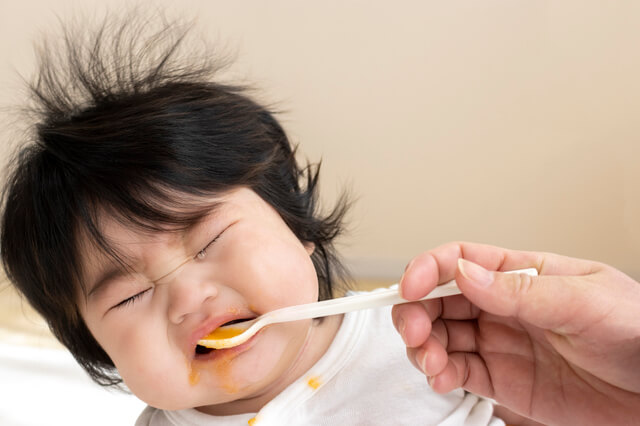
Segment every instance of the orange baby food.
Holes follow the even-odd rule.
[[[234,337],[242,333],[244,329],[232,327],[221,327],[216,329],[212,332],[203,338],[203,340],[210,340],[225,339]]]
[[[189,373],[189,383],[192,385],[196,385],[199,381],[200,376],[200,372],[198,371],[196,371],[190,368]]]
[[[321,384],[320,378],[316,376],[314,376],[309,378],[307,383],[309,387],[310,387],[313,389],[318,389]]]
[[[201,378],[201,373],[208,374],[216,378],[221,387],[228,393],[234,393],[238,391],[238,387],[232,376],[232,365],[237,354],[232,352],[219,351],[215,362],[191,360],[189,367],[189,381],[191,385],[196,385]],[[206,340],[224,339],[233,337],[238,335],[244,331],[244,329],[235,327],[220,327],[201,339]]]
[[[218,357],[215,363],[204,361],[192,360],[190,364],[189,373],[189,383],[192,385],[196,385],[203,376],[215,377],[220,387],[230,394],[238,392],[238,386],[233,378],[232,369],[234,359],[234,355],[226,353]]]
[[[187,363],[189,382],[192,385],[196,385],[199,381],[200,375],[199,371],[195,370],[194,371],[193,365],[191,362],[187,361]]]

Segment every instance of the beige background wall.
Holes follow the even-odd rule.
[[[338,1],[309,2],[291,1],[170,1],[145,3],[198,18],[199,30],[238,54],[234,72],[264,89],[262,96],[288,111],[280,117],[294,142],[301,144],[301,152],[312,161],[323,159],[322,198],[329,203],[345,184],[358,199],[351,217],[351,231],[340,248],[357,276],[397,280],[408,260],[419,252],[453,239],[472,240],[522,249],[553,251],[608,262],[640,279],[640,170],[638,166],[640,126],[640,3],[633,1]],[[24,0],[0,2],[0,104],[4,106],[21,100],[16,72],[28,75],[33,68],[31,44],[41,31],[58,27],[56,15],[64,19],[76,11],[102,11],[107,6],[118,10],[125,1]],[[11,134],[4,125],[0,129],[3,145]]]

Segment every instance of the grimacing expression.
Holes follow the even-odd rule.
[[[234,320],[254,317],[277,308],[316,301],[318,297],[318,281],[310,256],[314,248],[298,240],[274,209],[254,192],[240,187],[212,200],[217,204],[210,215],[185,232],[146,233],[135,230],[107,217],[102,218],[102,230],[107,239],[127,260],[134,272],[125,274],[96,249],[85,258],[84,269],[90,296],[81,298],[80,311],[90,331],[110,357],[130,390],[147,403],[158,408],[173,409],[208,406],[257,397],[287,379],[291,367],[307,356],[305,350],[313,333],[311,320],[280,324],[266,328],[246,343],[234,348],[209,352],[196,350],[196,341],[221,325]]]

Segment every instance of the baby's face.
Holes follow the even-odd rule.
[[[286,225],[276,211],[251,190],[237,189],[213,200],[220,203],[213,213],[185,233],[170,232],[151,234],[135,231],[107,218],[102,225],[106,236],[127,259],[136,273],[120,275],[98,251],[87,257],[95,260],[85,263],[88,290],[96,287],[86,299],[81,297],[81,312],[90,331],[112,359],[124,381],[133,393],[152,406],[167,409],[194,407],[208,407],[231,401],[259,398],[291,378],[292,368],[304,359],[311,328],[311,320],[268,326],[247,342],[236,347],[203,354],[196,351],[196,342],[214,329],[230,321],[254,317],[281,307],[316,301],[318,294],[317,277],[309,255],[314,248],[302,244]]]

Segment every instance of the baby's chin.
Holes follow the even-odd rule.
[[[266,395],[277,394],[297,378],[292,375],[296,365],[304,350],[306,333],[301,334],[297,333],[290,334],[290,331],[273,329],[266,329],[262,337],[251,350],[247,351],[230,363],[228,372],[222,371],[222,375],[218,377],[217,385],[219,389],[231,396],[231,400],[242,399],[262,398]]]
[[[190,384],[173,385],[165,383],[161,386],[156,387],[156,393],[152,390],[132,391],[137,397],[150,406],[159,409],[172,411],[185,409],[198,408],[204,412],[212,412],[204,407],[214,407],[240,399],[250,397],[250,393],[248,389],[244,390],[240,389],[237,392],[229,393],[216,386],[207,386],[203,383],[194,386]],[[157,392],[158,389],[168,389],[168,392]]]
[[[256,398],[282,390],[296,378],[290,374],[304,351],[308,325],[291,323],[265,328],[256,337],[256,341],[241,353],[235,354],[233,350],[223,350],[222,356],[212,357],[208,360],[181,359],[181,360],[164,360],[165,369],[155,369],[144,377],[140,376],[140,369],[135,369],[137,374],[122,376],[127,387],[140,399],[152,407],[167,410],[177,410],[189,408],[197,408],[201,411],[211,413],[217,411],[216,407],[236,401]],[[167,364],[175,364],[176,368],[170,369]]]

